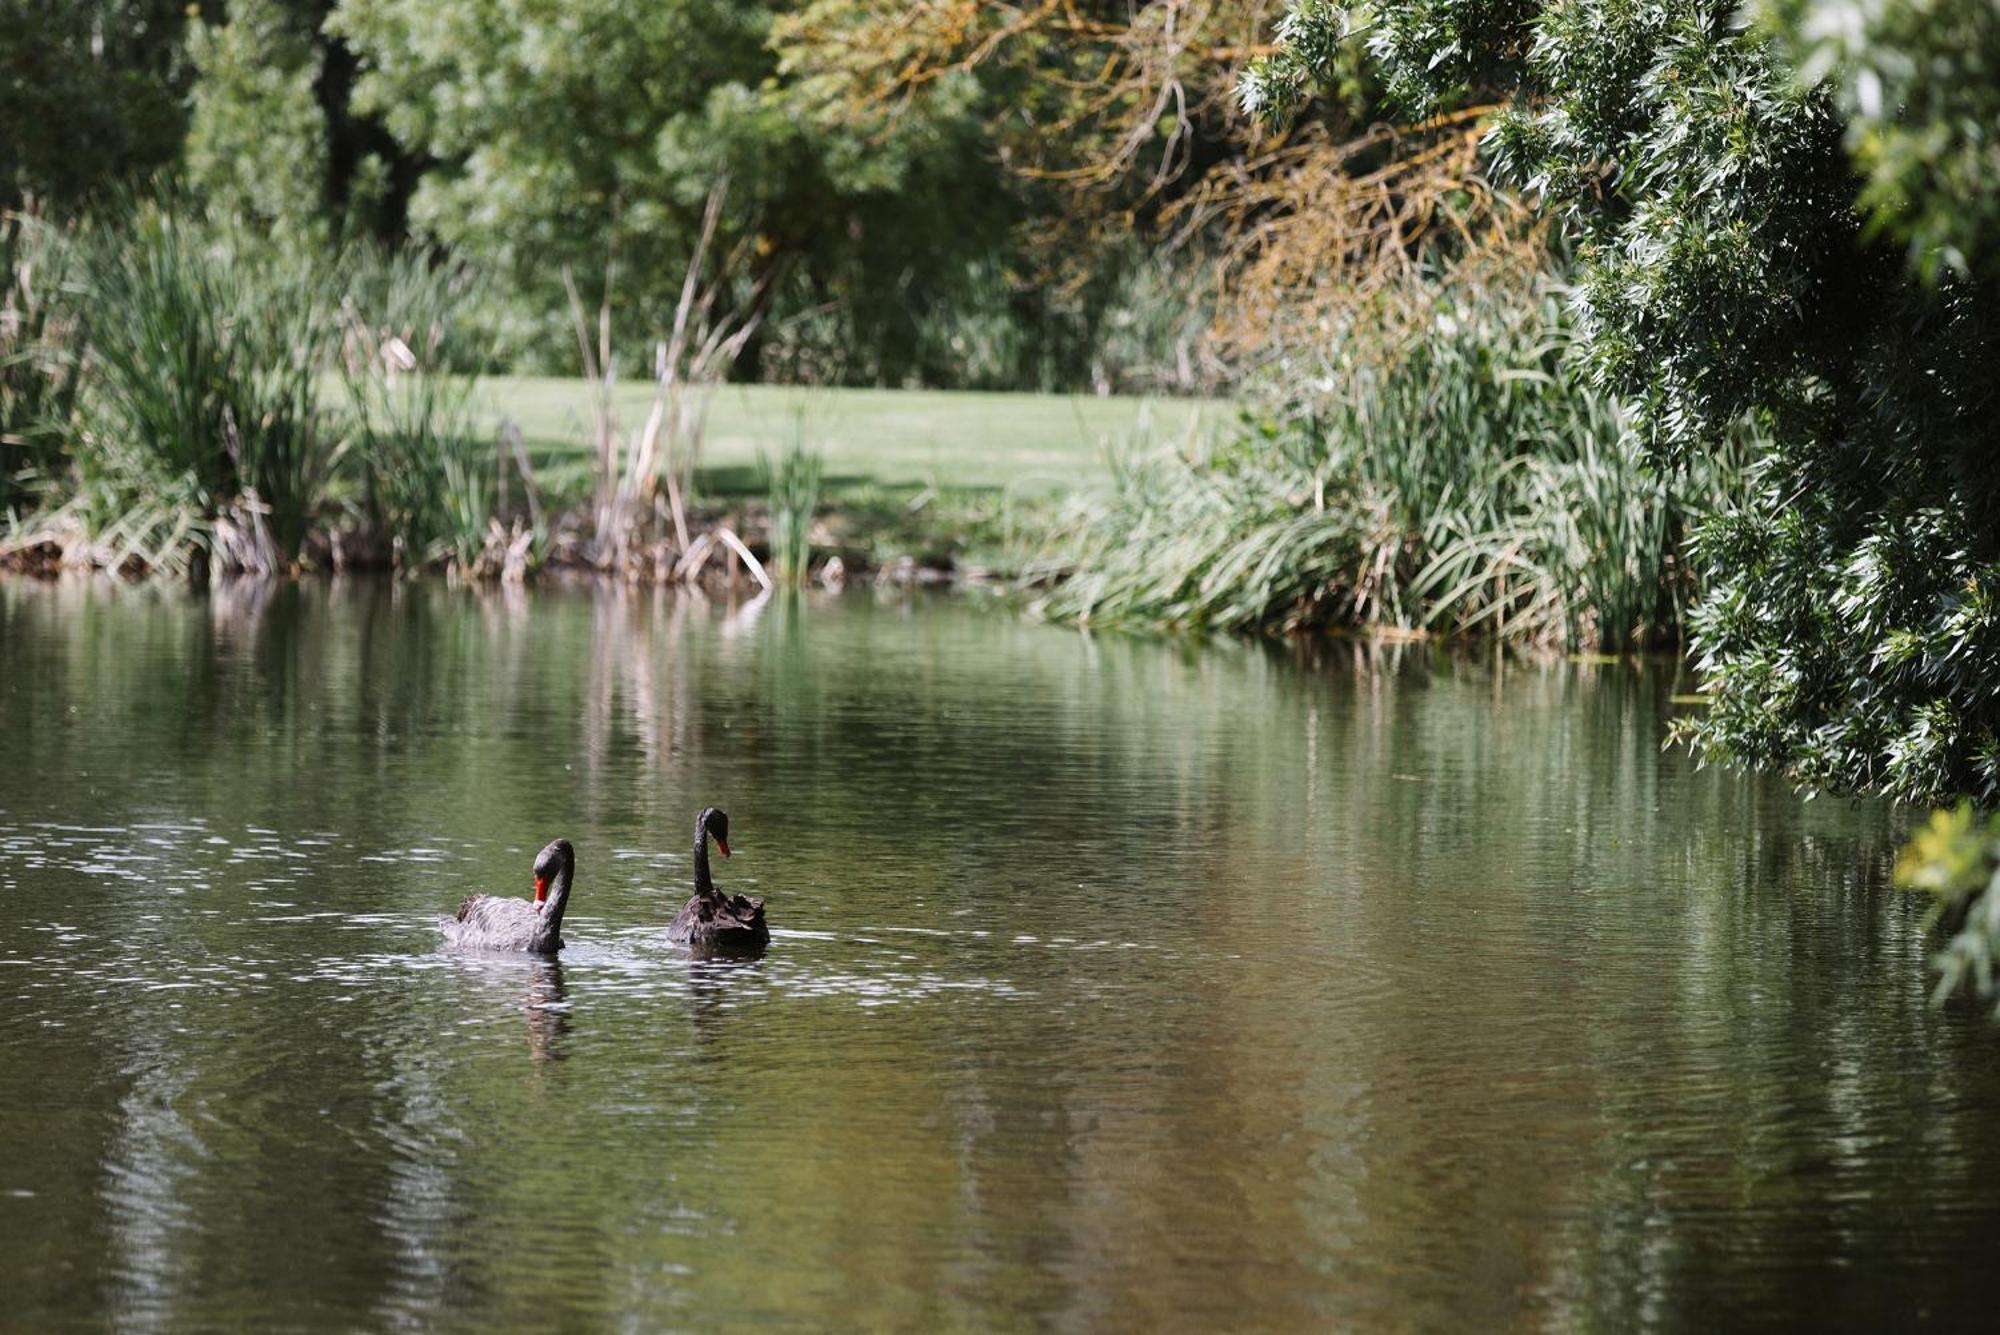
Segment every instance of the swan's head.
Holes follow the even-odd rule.
[[[573,848],[567,839],[557,839],[545,846],[536,857],[534,868],[535,901],[539,904],[545,901],[554,878],[562,869],[573,864]]]
[[[726,812],[713,806],[702,809],[697,822],[697,837],[707,836],[713,838],[723,858],[728,859],[731,855],[728,840],[728,818]]]

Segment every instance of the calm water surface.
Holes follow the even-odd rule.
[[[2000,1033],[1978,1014],[1928,1009],[1918,908],[1881,886],[1902,820],[1883,807],[1814,803],[1662,753],[1672,673],[1571,663],[1507,664],[1340,646],[1319,654],[1087,638],[965,603],[862,594],[734,607],[619,590],[490,595],[369,583],[216,593],[0,582],[0,1328],[370,1328],[1427,1329],[1959,1325],[1987,1316],[2000,1239]],[[558,834],[577,842],[581,872],[559,965],[442,951],[433,922],[470,890],[526,894],[533,851]],[[706,801],[727,807],[738,849],[722,884],[769,897],[777,938],[758,963],[696,964],[662,934],[688,883],[691,820]]]

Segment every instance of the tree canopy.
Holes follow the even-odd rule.
[[[1759,12],[1804,81],[1829,88],[1847,119],[1847,143],[1865,180],[1861,198],[1870,231],[1905,244],[1912,264],[1925,275],[1982,273],[1989,278],[2000,265],[1993,242],[2000,233],[2000,95],[2000,13],[1992,5],[1941,0],[1760,0]]]
[[[194,73],[182,40],[190,17],[199,8],[182,0],[0,0],[0,127],[0,207],[11,207],[30,194],[59,209],[79,205],[108,184],[169,165],[178,155],[186,123],[185,97]]]
[[[852,323],[844,339],[895,363],[913,337],[903,316],[913,292],[941,298],[958,290],[969,264],[1003,241],[1012,213],[996,167],[982,154],[962,98],[937,97],[891,123],[859,128],[831,121],[808,88],[782,76],[769,36],[780,5],[688,0],[638,6],[607,0],[552,5],[531,0],[346,0],[333,14],[330,28],[358,51],[363,67],[355,98],[409,150],[434,162],[411,201],[412,222],[449,244],[480,256],[513,286],[536,293],[535,308],[559,313],[564,266],[593,301],[604,295],[631,334],[656,333],[670,317],[711,188],[727,179],[728,198],[719,251],[742,250],[741,289],[780,269],[792,276],[779,295],[791,314],[831,301]]]

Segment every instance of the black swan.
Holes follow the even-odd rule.
[[[551,955],[563,948],[559,930],[573,882],[575,859],[572,845],[565,839],[556,839],[541,850],[534,863],[534,901],[473,894],[462,903],[453,917],[440,919],[440,927],[449,941],[460,946]]]
[[[695,892],[671,922],[668,940],[710,951],[760,951],[769,941],[762,897],[724,896],[712,883],[708,858],[708,841],[712,837],[725,860],[729,855],[727,814],[716,807],[705,807],[698,816],[695,831],[694,858]]]

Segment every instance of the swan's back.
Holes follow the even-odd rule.
[[[440,927],[447,939],[455,944],[492,950],[525,951],[536,949],[536,934],[543,922],[535,904],[525,900],[475,894],[464,901],[453,917],[440,919]]]
[[[708,897],[698,893],[688,900],[670,924],[667,938],[677,944],[748,947],[762,947],[769,939],[762,898],[739,895]]]

